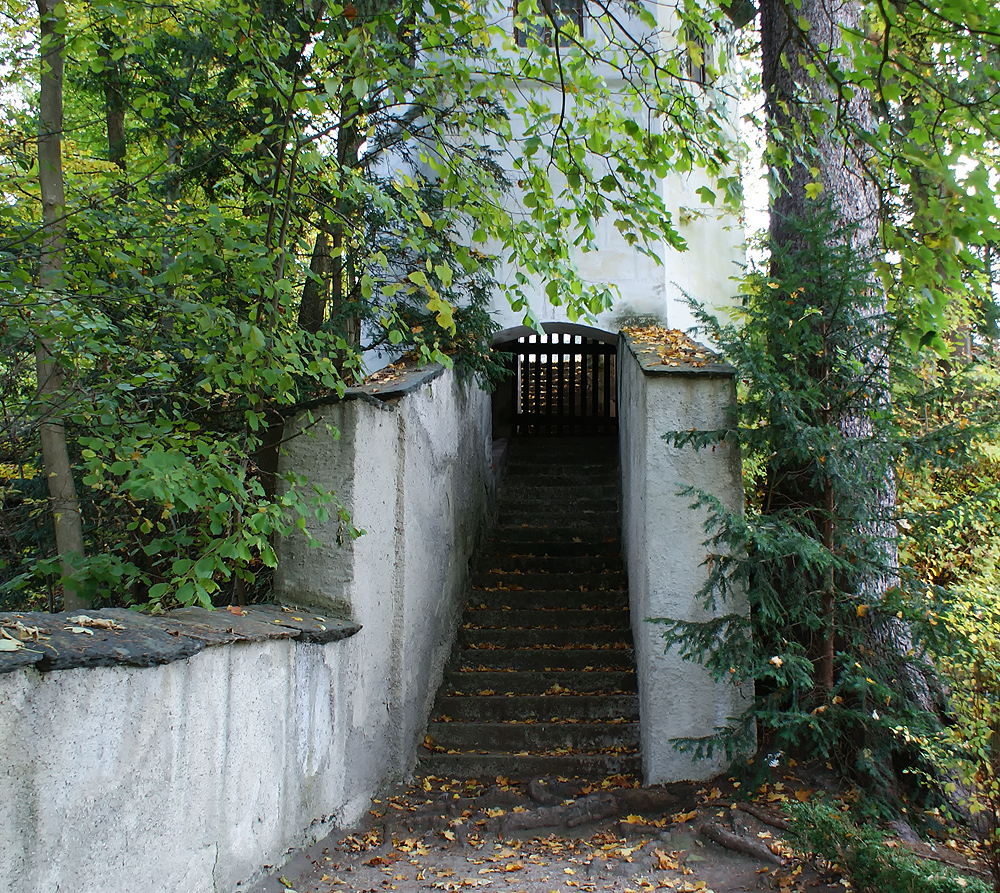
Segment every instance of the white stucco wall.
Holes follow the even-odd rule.
[[[314,530],[323,546],[309,550],[300,536],[282,543],[278,592],[364,624],[355,636],[321,645],[284,638],[211,646],[191,657],[152,667],[121,666],[59,670],[17,669],[0,675],[0,889],[29,893],[99,893],[133,889],[162,893],[234,893],[283,860],[288,851],[357,820],[380,788],[410,771],[457,624],[471,552],[491,497],[488,396],[444,370],[421,370],[396,384],[405,390],[380,405],[373,392],[313,411],[316,437],[291,440],[284,463],[322,487],[337,487],[366,534],[352,543],[333,521]],[[341,430],[339,442],[324,427],[330,421]]]
[[[329,825],[354,821],[368,804],[367,779],[378,775],[377,750],[366,756],[366,730],[352,721],[352,713],[367,694],[360,685],[361,652],[351,639],[318,646],[282,639],[212,647],[186,660],[149,668],[107,667],[49,672],[22,670],[0,675],[0,767],[0,888],[35,893],[142,890],[184,893],[232,891],[259,873],[263,864],[279,864],[289,847],[325,833]]]
[[[586,282],[616,286],[620,296],[614,307],[588,322],[613,333],[637,318],[649,318],[666,326],[686,330],[697,325],[688,305],[689,297],[718,312],[732,306],[736,290],[732,278],[740,275],[745,259],[745,236],[738,215],[723,206],[721,195],[713,207],[699,197],[698,188],[713,184],[703,169],[681,174],[674,173],[657,181],[657,190],[678,234],[686,241],[686,251],[663,244],[650,245],[660,262],[631,246],[615,225],[616,217],[613,212],[595,224],[593,243],[588,250],[571,248],[572,261]],[[651,41],[673,48],[678,25],[676,13],[670,4],[650,4],[658,29],[655,35],[626,6],[617,11],[615,27],[605,20],[601,28],[610,28],[626,46]],[[571,322],[565,307],[551,305],[545,293],[546,281],[533,281],[525,288],[533,314],[541,322]],[[523,191],[516,185],[521,176],[506,151],[498,157],[512,185],[503,205],[517,220],[530,220],[532,211],[523,206]],[[699,102],[713,101],[731,121],[735,157],[738,113],[730,80],[714,84]],[[521,82],[519,92],[557,110],[565,100],[560,92],[545,85]],[[522,324],[524,312],[514,311],[498,292],[491,308],[502,329]],[[498,281],[512,286],[521,268],[505,260],[498,244],[487,242],[483,250],[501,257],[496,273]],[[631,88],[611,64],[594,64],[605,77],[609,89],[627,98]],[[510,3],[496,3],[496,21],[506,34],[514,33]],[[603,46],[601,31],[585,13],[583,24],[584,36]],[[587,159],[600,177],[607,164],[614,168],[614,158],[607,161],[592,154]],[[637,119],[644,129],[658,129],[662,124],[642,111]],[[555,173],[549,177],[557,197],[566,180]],[[521,135],[524,124],[515,116],[510,122],[516,139]]]
[[[630,246],[615,225],[615,218],[610,215],[596,224],[593,250],[572,249],[572,259],[584,282],[613,285],[620,295],[613,308],[591,319],[593,326],[614,332],[638,318],[651,319],[663,325],[688,330],[697,324],[688,304],[689,297],[720,313],[732,305],[737,290],[733,280],[741,274],[745,258],[745,238],[737,215],[706,205],[695,191],[710,180],[702,173],[696,173],[672,176],[659,182],[659,192],[672,217],[673,224],[687,245],[684,251],[662,244],[653,246],[660,263]],[[573,322],[564,306],[552,306],[545,294],[546,281],[533,281],[526,289],[533,314],[541,322]],[[502,329],[522,324],[525,313],[513,310],[498,291],[490,309]],[[523,193],[514,185],[505,205],[515,218],[529,219],[530,214],[521,204]],[[519,269],[510,263],[499,263],[495,276],[499,282],[512,286]],[[486,252],[499,252],[499,246],[487,242]],[[518,173],[510,168],[508,175],[515,184]],[[555,103],[555,93],[550,93],[549,100]],[[558,188],[558,177],[551,178]]]
[[[365,655],[360,681],[374,696],[357,708],[356,723],[373,727],[389,749],[380,762],[401,776],[411,770],[461,613],[468,563],[492,496],[490,397],[471,383],[463,384],[452,370],[420,370],[388,387],[363,389],[372,400],[350,399],[312,411],[314,437],[302,436],[289,442],[282,466],[308,476],[310,483],[337,493],[363,535],[351,541],[336,520],[310,527],[322,546],[310,549],[304,537],[290,537],[280,544],[276,591],[280,601],[331,612],[344,611],[364,628],[356,638]],[[325,430],[329,425],[340,431],[338,442]]]
[[[711,184],[711,179],[702,169],[660,178],[654,186],[671,218],[672,225],[688,247],[683,251],[662,243],[647,246],[659,260],[634,248],[615,225],[618,216],[612,211],[594,224],[593,238],[587,248],[570,247],[570,257],[584,282],[614,286],[620,295],[613,308],[586,321],[612,333],[641,317],[684,330],[696,324],[687,304],[690,297],[718,312],[732,305],[736,290],[731,279],[740,274],[745,258],[745,240],[741,221],[735,213],[723,207],[721,197],[712,207],[698,195],[698,188]],[[605,21],[599,30],[587,14],[584,18],[584,36],[607,49],[600,30],[609,27],[626,46],[659,40],[666,46],[674,45],[677,19],[670,5],[650,4],[657,21],[657,37],[625,6],[615,11],[617,26]],[[524,206],[524,190],[517,185],[524,175],[515,166],[511,148],[483,134],[484,145],[499,152],[495,159],[512,185],[499,202],[516,222],[531,222],[532,210]],[[573,322],[564,306],[552,306],[545,292],[547,282],[535,278],[523,288],[533,315],[539,322]],[[493,275],[499,283],[512,288],[524,270],[499,242],[490,240],[473,247],[499,259]],[[545,84],[522,80],[516,86],[519,95],[555,110],[574,99]],[[380,161],[382,176],[407,175],[416,169],[433,181],[431,166],[415,161],[411,154],[389,153]],[[500,289],[494,289],[490,310],[502,330],[524,324],[526,313],[513,309]],[[617,69],[620,62],[595,62],[592,68],[604,75],[608,88],[626,103],[631,89]],[[504,37],[513,34],[512,4],[506,0],[495,0],[491,22],[497,25]],[[614,157],[603,158],[591,153],[586,160],[599,177],[616,166]],[[730,85],[727,81],[709,89],[710,100],[725,110]],[[514,113],[510,122],[514,146],[526,137],[524,121]],[[554,170],[548,172],[557,206],[567,181]],[[642,129],[655,129],[662,125],[644,109],[637,116]],[[730,116],[735,154],[738,115],[734,101]],[[368,368],[377,368],[383,360],[370,355]],[[501,51],[501,36],[493,35],[494,49]],[[569,233],[571,241],[580,233]]]
[[[696,596],[706,582],[704,514],[691,509],[692,497],[680,495],[682,487],[691,486],[710,492],[731,508],[742,508],[743,496],[738,452],[725,445],[700,451],[676,448],[661,439],[667,431],[723,428],[728,422],[726,415],[735,398],[733,376],[695,372],[688,375],[664,368],[651,372],[641,367],[624,336],[619,343],[619,418],[621,450],[623,547],[629,580],[630,606],[636,654],[640,708],[640,734],[645,784],[710,778],[727,766],[723,753],[697,761],[673,747],[673,739],[708,737],[750,706],[744,691],[734,685],[714,682],[705,669],[681,658],[676,648],[666,653],[659,625],[647,622],[648,618],[701,619],[707,615]]]

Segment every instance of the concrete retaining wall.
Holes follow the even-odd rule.
[[[225,612],[177,612],[185,621],[152,620],[123,612],[87,612],[115,617],[133,633],[134,650],[119,647],[126,630],[96,630],[93,637],[70,634],[61,615],[2,615],[0,621],[47,624],[45,653],[0,654],[0,888],[35,893],[136,890],[189,893],[241,890],[295,847],[358,819],[384,784],[410,771],[457,623],[471,551],[491,497],[488,396],[442,369],[423,369],[353,392],[342,402],[312,409],[314,437],[291,440],[285,463],[321,487],[337,488],[365,535],[353,542],[334,521],[315,531],[324,546],[310,550],[302,537],[282,543],[278,595],[313,610],[253,609],[242,619]],[[75,640],[87,640],[72,661],[65,658]],[[335,442],[326,423],[337,425],[342,438]]]
[[[660,627],[648,618],[701,619],[706,615],[695,597],[706,581],[704,515],[690,509],[692,499],[679,493],[687,485],[711,492],[730,508],[743,507],[739,452],[725,445],[699,451],[675,448],[661,438],[667,432],[693,429],[717,430],[729,425],[728,411],[736,399],[733,369],[723,365],[688,365],[681,362],[662,363],[656,349],[645,349],[623,334],[619,341],[619,416],[622,476],[622,528],[637,664],[640,707],[640,733],[645,784],[709,778],[727,767],[723,755],[696,761],[675,749],[673,739],[708,737],[746,709],[750,693],[732,685],[715,683],[701,666],[681,659],[676,647],[666,654]]]
[[[289,538],[281,544],[276,590],[281,603],[305,605],[326,613],[345,610],[365,629],[357,638],[364,655],[358,667],[360,685],[373,694],[354,719],[368,728],[387,750],[376,763],[403,775],[412,768],[461,613],[470,557],[493,496],[490,396],[472,385],[463,385],[453,372],[438,369],[407,372],[384,386],[369,386],[362,396],[320,408],[296,421],[315,435],[293,439],[282,465],[308,477],[311,484],[337,492],[362,536],[353,541],[336,518],[312,530],[322,546],[312,549],[303,537]],[[326,426],[340,431],[340,440],[332,445]]]
[[[282,639],[212,647],[188,659],[154,667],[97,667],[41,673],[25,669],[0,676],[0,709],[4,728],[0,746],[0,888],[28,893],[87,893],[110,890],[189,891],[233,891],[267,865],[280,863],[288,847],[358,815],[370,793],[349,768],[346,753],[363,751],[361,730],[351,725],[358,649],[349,641],[312,646]]]

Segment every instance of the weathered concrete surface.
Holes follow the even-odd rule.
[[[723,754],[697,761],[675,749],[672,739],[709,736],[745,710],[749,693],[734,685],[714,682],[705,669],[681,658],[676,648],[666,654],[660,628],[648,618],[703,619],[708,616],[696,597],[706,582],[704,513],[691,508],[692,497],[680,495],[687,485],[712,493],[730,508],[742,509],[743,497],[739,453],[726,444],[696,452],[693,447],[675,448],[661,438],[668,431],[724,428],[735,397],[733,371],[723,366],[662,366],[639,360],[634,346],[624,334],[619,347],[619,415],[621,451],[623,548],[629,578],[630,606],[636,652],[640,706],[640,734],[645,784],[709,778],[726,766]],[[730,602],[720,610],[741,610]]]
[[[359,650],[358,683],[371,696],[355,708],[354,725],[369,729],[371,740],[362,752],[346,754],[354,773],[368,775],[372,788],[389,774],[401,777],[413,768],[428,716],[458,624],[468,573],[468,562],[492,498],[493,487],[490,401],[488,395],[450,372],[434,367],[366,389],[358,397],[311,410],[312,435],[290,440],[284,466],[308,477],[310,484],[336,493],[363,535],[352,541],[338,518],[310,529],[322,545],[312,549],[303,537],[289,537],[280,544],[276,589],[282,603],[298,603],[322,612],[343,612],[364,627],[354,642]],[[333,440],[328,428],[339,430],[339,440]],[[310,424],[304,416],[296,424]]]
[[[92,667],[48,673],[21,670],[0,675],[0,715],[4,716],[0,755],[0,888],[35,893],[137,889],[164,891],[231,891],[257,875],[263,863],[279,863],[289,847],[358,817],[370,791],[360,786],[343,755],[364,731],[350,726],[354,702],[365,695],[356,688],[350,640],[321,646],[282,638],[207,648],[191,658],[153,667]]]
[[[167,893],[234,893],[283,860],[288,851],[357,821],[375,793],[411,770],[459,613],[469,558],[491,491],[488,397],[444,370],[432,368],[369,387],[343,403],[313,409],[316,436],[294,439],[287,462],[319,486],[335,488],[367,534],[353,542],[334,521],[315,530],[322,547],[310,550],[303,539],[282,543],[283,566],[278,588],[324,610],[253,608],[244,616],[183,610],[155,620],[120,611],[78,612],[113,619],[126,629],[72,633],[69,615],[3,615],[12,623],[43,628],[38,650],[17,653],[0,677],[0,888],[32,893],[146,890]],[[338,443],[323,426],[335,423],[344,435]]]

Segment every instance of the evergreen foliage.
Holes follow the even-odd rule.
[[[802,804],[793,807],[792,830],[812,853],[839,867],[849,878],[853,888],[862,893],[988,893],[990,887],[981,881],[935,863],[925,862],[898,850],[885,846],[883,835],[870,826],[857,826],[845,815],[823,802],[812,805]]]
[[[706,623],[662,619],[667,647],[705,664],[718,680],[755,681],[757,699],[735,728],[716,741],[679,742],[700,752],[719,746],[739,750],[758,729],[776,749],[830,760],[840,772],[891,799],[904,753],[896,729],[930,729],[937,721],[919,696],[928,676],[922,648],[934,635],[926,592],[916,591],[896,561],[896,506],[882,496],[902,460],[943,464],[954,459],[933,435],[905,438],[894,407],[886,398],[889,368],[897,354],[897,331],[878,309],[869,259],[855,255],[850,232],[839,227],[831,208],[817,201],[809,218],[792,223],[789,247],[771,245],[771,275],[749,275],[736,322],[724,323],[703,314],[702,320],[741,378],[738,416],[728,431],[670,433],[665,437],[677,447],[701,448],[726,437],[738,440],[747,466],[747,513],[727,511],[706,493],[691,493],[708,514],[709,579],[700,597],[708,607],[723,604],[716,619]],[[892,373],[904,374],[907,364],[896,364]]]

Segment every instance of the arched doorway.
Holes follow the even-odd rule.
[[[523,326],[501,331],[494,339],[493,350],[504,354],[511,375],[495,392],[493,400],[493,438],[504,438],[516,435],[614,435],[617,431],[617,377],[616,372],[617,334],[586,326],[566,323],[545,323],[543,335]]]

